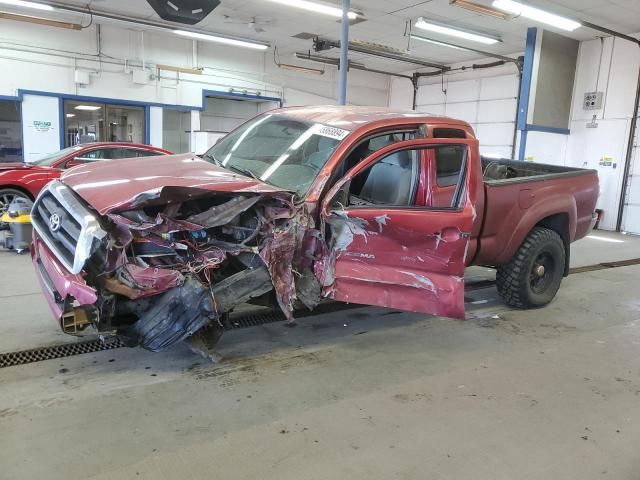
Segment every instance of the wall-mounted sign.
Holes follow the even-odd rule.
[[[24,95],[22,102],[22,121],[24,152],[24,160],[27,162],[33,161],[60,150],[60,136],[59,101],[57,97],[51,97],[36,95]]]

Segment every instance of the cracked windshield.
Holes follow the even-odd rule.
[[[204,158],[220,166],[257,179],[289,191],[295,192],[299,198],[304,196],[319,173],[338,145],[348,134],[346,130],[317,123],[305,122],[281,115],[273,114],[266,114],[244,125],[227,136],[205,154]]]

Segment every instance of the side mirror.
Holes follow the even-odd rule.
[[[68,169],[79,165],[83,165],[84,163],[77,157],[67,161],[64,168]]]

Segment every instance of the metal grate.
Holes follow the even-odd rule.
[[[570,269],[570,274],[576,274],[608,269],[617,268],[628,266],[640,265],[640,258],[635,258],[627,260],[611,262],[606,262],[598,264],[581,267],[578,267]]]
[[[28,350],[0,354],[0,368],[8,367],[48,360],[101,351],[119,348],[125,346],[119,338],[115,337],[104,340],[99,339],[56,345]]]
[[[83,354],[119,348],[126,346],[119,337],[110,337],[104,340],[97,339],[38,348],[34,349],[0,354],[0,368],[8,367]],[[235,330],[284,321],[285,317],[282,312],[269,310],[264,312],[240,314],[236,317],[231,317],[225,326],[225,330]],[[312,311],[305,309],[294,310],[294,315],[297,319],[362,307],[364,305],[354,304],[345,304],[337,302],[328,302],[320,305]],[[570,274],[575,274],[640,264],[640,258],[622,261],[602,263],[583,267],[574,268],[570,270]],[[495,280],[485,280],[465,286],[467,291],[477,290],[495,285]]]

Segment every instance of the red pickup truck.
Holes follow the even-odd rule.
[[[347,107],[296,107],[272,111],[258,116],[232,132],[201,157],[190,154],[130,162],[118,160],[73,168],[48,186],[35,201],[32,220],[36,232],[31,254],[47,299],[64,332],[78,335],[92,328],[104,334],[117,334],[155,352],[184,339],[210,347],[219,337],[226,314],[241,303],[277,304],[291,321],[296,302],[312,308],[325,298],[460,318],[464,317],[464,269],[471,264],[497,267],[497,290],[508,305],[521,308],[541,307],[552,300],[568,270],[570,243],[586,235],[594,225],[598,183],[596,171],[481,157],[473,130],[466,122],[375,108]]]

